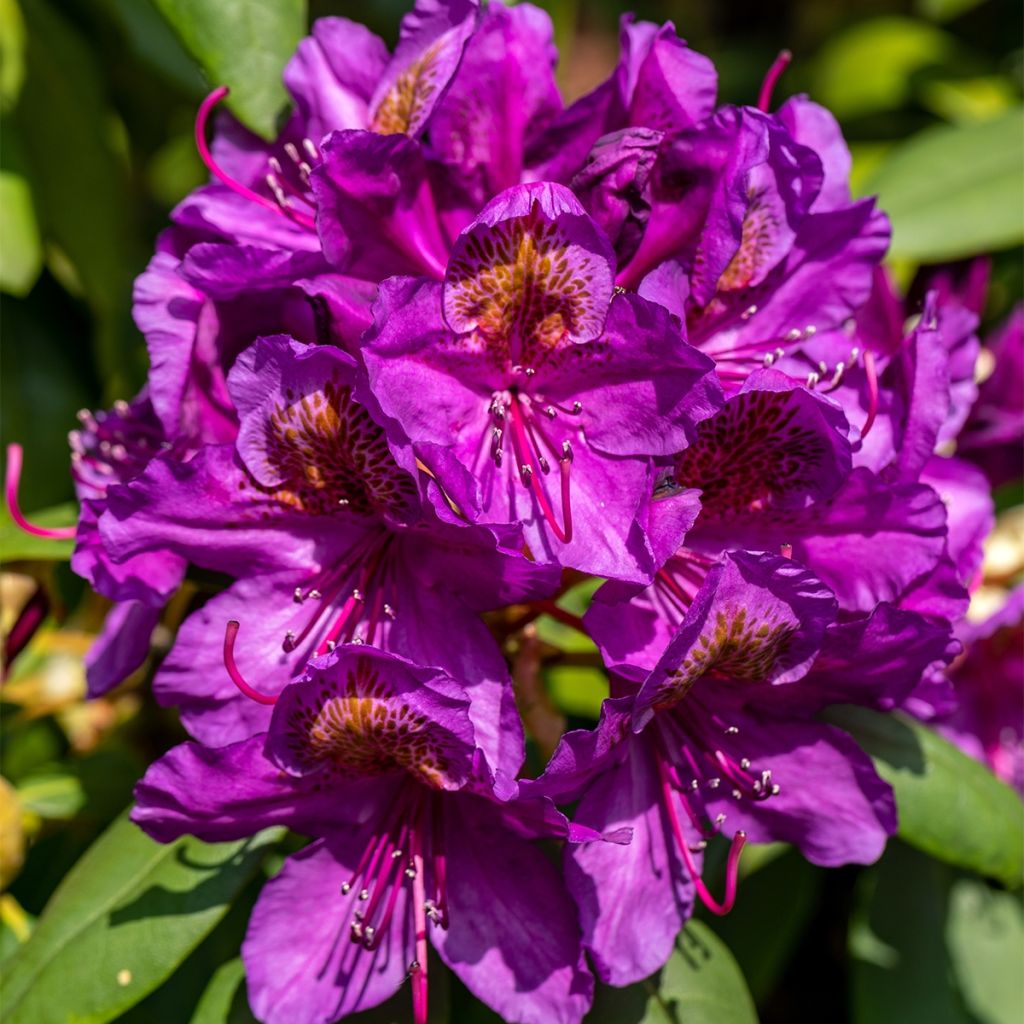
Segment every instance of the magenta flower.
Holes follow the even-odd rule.
[[[442,285],[405,279],[383,285],[375,328],[365,337],[362,356],[368,372],[365,397],[396,425],[395,443],[406,448],[405,465],[420,459],[443,490],[472,522],[521,525],[526,542],[536,558],[604,575],[637,580],[649,579],[657,567],[653,541],[643,527],[652,491],[653,458],[685,446],[697,421],[713,412],[718,399],[709,361],[687,346],[665,311],[633,296],[613,296],[613,258],[606,239],[566,188],[542,183],[511,190],[491,202],[456,242]],[[692,498],[671,499],[682,530],[693,517]]]
[[[586,619],[617,681],[595,731],[567,734],[541,779],[525,788],[563,801],[581,798],[574,820],[598,831],[631,826],[634,841],[624,849],[582,848],[567,852],[566,881],[579,906],[585,942],[601,979],[621,986],[645,977],[663,965],[697,894],[713,913],[726,913],[735,898],[737,860],[745,840],[794,842],[812,862],[824,865],[872,862],[897,824],[891,790],[876,774],[869,759],[844,732],[818,721],[818,712],[831,703],[857,703],[890,708],[908,692],[928,665],[946,654],[948,630],[932,627],[919,616],[882,605],[867,619],[836,623],[836,602],[831,592],[799,565],[776,555],[734,552],[711,568],[690,602],[671,619],[661,619],[647,606],[613,602],[620,585],[609,584],[605,602],[595,604]],[[712,897],[700,879],[701,851],[716,833],[733,837],[724,900]]]
[[[470,680],[479,737],[500,720],[491,760],[500,767],[520,749],[521,731],[504,662],[476,611],[551,590],[553,573],[526,561],[484,528],[444,523],[419,503],[412,477],[393,461],[384,432],[351,396],[356,374],[351,358],[336,348],[304,346],[287,338],[261,339],[238,359],[227,381],[241,420],[237,445],[207,446],[186,465],[158,458],[137,481],[113,494],[103,526],[107,544],[122,559],[149,550],[169,550],[200,566],[236,576],[238,581],[188,618],[154,682],[159,700],[182,705],[183,720],[196,738],[219,745],[265,730],[270,710],[240,697],[223,662],[224,630],[230,619],[241,622],[241,642],[233,656],[242,672],[272,696],[303,672],[307,660],[347,641],[372,644]]]
[[[307,673],[280,693],[267,732],[219,749],[183,744],[152,766],[137,788],[134,818],[152,837],[165,842],[188,832],[210,841],[246,837],[272,824],[285,824],[317,840],[287,860],[282,871],[266,885],[253,912],[243,949],[253,1010],[265,1024],[328,1024],[350,1013],[379,1004],[410,979],[415,1024],[427,1021],[427,942],[475,994],[507,1020],[524,1024],[578,1024],[590,1004],[593,982],[584,962],[573,906],[554,867],[528,839],[540,836],[598,839],[596,832],[571,828],[545,799],[515,800],[516,784],[491,765],[476,741],[469,696],[445,674],[369,648],[347,649],[311,661]]]

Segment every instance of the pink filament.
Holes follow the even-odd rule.
[[[680,823],[672,797],[674,792],[660,755],[657,759],[661,778],[663,800],[669,817],[674,837],[699,897],[710,912],[719,916],[729,913],[735,903],[740,855],[746,840],[746,834],[739,830],[733,837],[727,861],[724,899],[720,903],[710,894],[699,873]]]
[[[873,351],[864,351],[864,365],[868,389],[869,406],[867,417],[861,429],[861,438],[867,437],[875,421],[877,413],[879,392],[876,365]]]
[[[542,513],[558,540],[563,543],[569,543],[573,537],[573,527],[571,510],[570,479],[571,459],[565,458],[560,459],[561,496],[563,525],[559,524],[541,483],[539,466],[535,460],[524,429],[517,400],[513,399],[509,406],[509,416],[514,449],[520,465],[528,465],[531,471],[529,485],[539,503]]]
[[[58,540],[75,539],[77,526],[55,528],[40,527],[29,522],[21,512],[18,500],[18,492],[23,459],[22,447],[18,444],[12,443],[7,446],[6,499],[11,517],[19,528],[26,533],[43,538]]]
[[[241,196],[277,214],[285,216],[306,228],[316,228],[313,219],[298,211],[284,208],[277,203],[261,195],[234,179],[218,165],[211,152],[206,140],[206,127],[213,108],[230,93],[229,87],[221,86],[211,92],[201,103],[197,112],[194,129],[194,134],[197,150],[203,162],[211,173],[228,187]]]
[[[279,698],[275,695],[268,695],[256,690],[245,680],[237,666],[234,656],[234,648],[240,622],[231,619],[226,625],[223,658],[225,666],[232,681],[242,694],[256,702],[265,705],[274,705]]]
[[[413,881],[413,905],[416,952],[416,966],[413,971],[411,980],[413,1005],[414,1024],[427,1024],[428,1013],[427,940],[427,931],[425,897],[424,858],[418,841],[413,854],[413,863],[415,874]]]
[[[792,59],[792,53],[788,50],[781,50],[766,74],[759,93],[757,107],[761,111],[767,113],[770,107],[774,89],[780,77]]]

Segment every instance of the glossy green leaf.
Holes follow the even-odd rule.
[[[69,559],[74,548],[74,540],[56,540],[34,536],[25,532],[13,522],[5,504],[0,509],[0,563],[24,560],[64,561]],[[35,512],[25,512],[26,516],[33,524],[46,527],[64,527],[77,523],[78,507],[72,502]]]
[[[899,815],[899,835],[909,843],[934,857],[997,879],[1010,886],[1019,886],[1024,878],[1024,807],[1018,795],[980,764],[922,724],[902,715],[882,714],[859,708],[846,707],[828,712],[827,719],[848,731],[873,758],[880,775],[894,787]]]
[[[61,279],[78,281],[96,322],[95,347],[98,366],[111,398],[129,396],[139,382],[127,354],[137,346],[129,315],[132,276],[144,263],[144,252],[135,248],[125,155],[115,144],[114,122],[98,62],[87,41],[46,0],[35,0],[23,8],[28,28],[27,75],[12,118],[24,147],[24,155],[41,231],[50,249],[51,269],[63,270]]]
[[[3,240],[0,250],[0,289],[17,296],[24,296],[31,290],[42,268],[43,262],[42,244],[32,202],[31,191],[26,177],[0,169],[0,236]]]
[[[980,1024],[1019,1024],[1024,1018],[1024,980],[1020,968],[1024,960],[1024,914],[1019,896],[991,888],[979,879],[961,878],[954,881],[950,894],[946,932],[947,946],[963,1001]]]
[[[254,131],[269,139],[275,134],[276,119],[287,98],[281,79],[283,68],[306,29],[306,3],[302,0],[260,0],[259,4],[247,0],[156,0],[157,7],[178,34],[186,48],[201,65],[212,86],[227,85],[232,91],[227,103],[240,120]]]
[[[32,775],[17,786],[18,799],[23,808],[45,819],[70,819],[85,805],[86,795],[80,779],[75,775],[65,771],[55,770],[48,772]]]
[[[889,16],[858,22],[833,38],[823,47],[817,60],[814,97],[842,119],[895,109],[903,105],[911,95],[914,72],[941,64],[954,53],[955,43],[951,36],[932,25],[908,18]]]
[[[892,256],[926,262],[958,259],[1024,242],[1024,191],[1021,187],[1021,169],[1024,164],[1024,107],[1017,107],[999,117],[982,123],[969,123],[928,129],[894,149],[867,184],[866,190],[879,196],[880,207],[890,216],[893,226]]]
[[[783,844],[751,845],[744,852],[737,904],[729,914],[711,921],[710,926],[726,944],[740,966],[753,995],[759,1001],[768,996],[779,980],[818,906],[823,872],[810,864],[794,849]],[[766,941],[764,926],[771,921],[771,939]]]
[[[244,966],[240,958],[235,958],[220,966],[214,974],[193,1015],[190,1024],[255,1024],[255,1019],[248,1008],[246,998],[245,975]]]
[[[591,1014],[586,1019],[587,1023],[602,1024],[613,1021],[617,1024],[757,1024],[757,1014],[741,970],[726,945],[702,921],[690,920],[677,940],[676,949],[660,973],[640,984],[623,989],[599,988]]]
[[[951,870],[899,843],[891,843],[879,865],[862,879],[858,892],[860,912],[854,916],[850,931],[852,1024],[975,1024],[964,1008],[954,980],[944,938]]]
[[[24,53],[26,32],[24,22],[17,0],[0,0],[0,111],[7,113],[13,108],[17,100],[25,76],[25,64]]]
[[[168,845],[157,845],[124,816],[116,820],[82,857],[61,884],[41,916],[30,940],[12,959],[5,972],[4,1007],[6,1024],[102,1024],[115,1018],[163,982],[225,914],[232,900],[256,870],[267,846],[281,836],[281,829],[268,830],[246,841],[209,845],[189,837]]]

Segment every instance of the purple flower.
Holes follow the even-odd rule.
[[[993,364],[992,371],[980,386],[978,397],[957,440],[957,453],[981,467],[993,487],[1021,478],[1022,473],[1020,456],[1024,435],[1024,307],[1018,306],[985,343]]]
[[[214,841],[248,836],[269,825],[284,824],[317,840],[287,860],[281,872],[265,886],[252,915],[243,950],[253,1011],[266,1024],[324,1024],[383,1001],[410,978],[416,1023],[424,1024],[427,1011],[427,942],[474,993],[508,1021],[536,1024],[579,1022],[590,1003],[594,983],[584,963],[574,910],[555,869],[529,839],[540,836],[598,839],[586,829],[571,829],[544,799],[515,800],[516,784],[494,771],[476,743],[469,695],[445,674],[365,647],[342,649],[310,663],[307,673],[280,693],[267,733],[219,749],[183,744],[152,766],[136,790],[135,820],[157,840],[168,841],[187,832]]]
[[[734,898],[737,859],[744,840],[793,842],[817,864],[869,863],[878,857],[897,822],[891,790],[875,773],[869,759],[846,734],[817,720],[819,710],[831,703],[850,702],[890,708],[912,687],[926,666],[946,652],[948,632],[883,604],[870,616],[848,622],[835,622],[836,602],[830,591],[800,566],[776,555],[734,552],[711,568],[680,617],[660,623],[647,606],[614,603],[615,583],[585,617],[617,681],[595,731],[568,733],[539,781],[524,788],[563,800],[581,798],[574,820],[597,831],[632,826],[633,842],[619,851],[592,846],[567,852],[566,881],[579,906],[585,941],[601,978],[621,986],[649,975],[665,961],[697,893],[713,913],[726,913]],[[724,901],[714,900],[700,879],[700,851],[717,832],[733,838]]]
[[[207,446],[186,464],[158,458],[129,486],[112,493],[103,528],[107,544],[119,558],[132,558],[147,550],[169,550],[199,566],[237,576],[237,581],[186,620],[154,683],[160,701],[181,704],[184,722],[198,739],[220,745],[263,730],[269,718],[269,709],[240,697],[223,662],[224,627],[231,619],[241,622],[241,642],[234,656],[241,670],[272,696],[300,674],[309,658],[345,642],[363,642],[394,650],[424,665],[436,665],[471,682],[479,740],[500,719],[490,756],[498,767],[517,755],[522,739],[504,661],[476,612],[547,591],[555,585],[552,572],[528,562],[483,528],[442,522],[419,502],[412,477],[394,462],[383,431],[351,394],[356,374],[352,359],[336,348],[309,346],[281,337],[260,340],[238,359],[227,382],[241,421],[236,445]]]
[[[938,493],[921,483],[891,484],[862,468],[852,470],[851,430],[840,407],[828,397],[798,385],[776,370],[757,370],[717,415],[699,424],[697,440],[674,459],[673,478],[677,485],[701,490],[701,512],[685,543],[690,550],[711,557],[737,546],[751,550],[784,550],[833,590],[844,609],[868,612],[880,601],[895,601],[935,568],[946,552],[947,514]],[[671,562],[662,573],[672,573]]]
[[[665,311],[633,296],[613,296],[613,258],[605,237],[567,189],[548,183],[513,188],[490,203],[456,241],[442,285],[409,279],[386,282],[362,350],[368,385],[361,397],[395,424],[394,443],[406,446],[405,463],[423,462],[445,494],[473,522],[519,525],[534,557],[604,575],[637,580],[649,579],[657,567],[652,542],[642,526],[652,490],[652,458],[685,446],[695,423],[715,409],[718,396],[709,361],[688,347]],[[680,521],[692,520],[693,499],[672,499]]]
[[[940,714],[921,715],[970,755],[990,767],[995,775],[1024,795],[1024,588],[1019,587],[1010,592],[1002,608],[981,622],[964,621],[957,626],[956,635],[963,645],[963,655],[947,670],[954,689],[955,704]]]

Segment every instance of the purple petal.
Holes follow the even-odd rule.
[[[366,830],[355,830],[316,842],[286,859],[283,869],[264,886],[252,914],[242,949],[252,1010],[263,1024],[322,1024],[377,1005],[399,990],[416,955],[407,887],[400,887],[392,920],[379,947],[372,953],[350,939],[350,923],[358,906],[358,889],[343,895],[340,886],[349,880],[370,835]]]
[[[705,801],[709,816],[726,814],[726,832],[746,831],[748,840],[755,843],[779,841],[794,843],[812,863],[828,867],[849,863],[872,863],[882,854],[887,838],[896,832],[896,807],[891,788],[877,776],[871,761],[849,736],[839,730],[819,723],[790,721],[732,711],[728,720],[739,730],[735,744],[752,763],[754,773],[768,770],[779,792],[765,800],[734,799],[726,785],[710,791]]]
[[[470,775],[475,745],[466,692],[437,670],[421,668],[395,656],[363,645],[343,647],[310,663],[302,679],[285,687],[275,705],[267,740],[267,756],[285,771],[298,776],[327,775],[331,786],[339,784],[335,780],[406,772],[419,782],[434,789],[458,789],[465,785]]]
[[[431,938],[442,959],[474,994],[504,1018],[526,1024],[579,1024],[591,1004],[594,982],[585,964],[574,907],[558,872],[539,849],[503,830],[495,809],[481,798],[462,796],[445,803],[446,856],[449,879],[449,928],[432,930]]]
[[[369,104],[375,88],[383,75],[389,59],[385,43],[363,26],[346,18],[328,17],[315,21],[310,35],[299,42],[296,52],[284,69],[284,82],[295,101],[297,110],[304,124],[306,134],[315,142],[333,130],[368,127],[369,119]]]
[[[244,838],[272,825],[286,825],[301,832],[316,835],[367,820],[383,796],[394,797],[378,779],[346,786],[344,800],[338,801],[338,790],[323,791],[315,779],[297,779],[284,773],[264,756],[265,736],[256,736],[216,750],[196,743],[181,744],[153,763],[135,789],[136,804],[131,818],[158,842],[168,842],[188,833],[211,843]]]
[[[108,613],[101,632],[84,658],[89,697],[102,696],[141,666],[150,652],[150,642],[153,631],[160,619],[162,609],[150,607],[138,601],[126,601],[115,604]]]
[[[550,349],[567,339],[573,342],[591,341],[601,333],[612,295],[614,258],[607,240],[568,189],[551,183],[536,183],[508,189],[487,205],[460,236],[453,247],[445,278],[443,301],[445,321],[457,334],[477,330],[497,359],[534,368]]]
[[[430,131],[433,147],[454,178],[453,199],[471,209],[470,217],[496,193],[521,182],[525,149],[563,107],[554,76],[557,53],[553,43],[551,20],[546,13],[526,3],[509,8],[497,3],[485,7],[480,27],[467,44],[461,65],[442,102],[435,108]]]
[[[310,183],[317,202],[317,225],[326,258],[341,271],[375,282],[394,274],[419,273],[441,278],[448,249],[441,235],[420,144],[402,135],[383,136],[367,131],[338,131],[327,137],[322,146],[322,162],[313,172]]]
[[[820,581],[792,561],[768,554],[734,552],[710,571],[664,655],[638,693],[634,721],[638,731],[656,711],[674,706],[704,677],[743,680],[762,686],[773,683],[789,683],[806,674],[821,645],[826,628],[835,617],[835,597]]]
[[[701,489],[702,516],[697,529],[708,520],[725,521],[761,508],[798,508],[834,493],[848,476],[852,459],[845,416],[831,401],[801,387],[794,387],[792,380],[777,371],[765,370],[752,373],[738,394],[729,399],[722,411],[699,425],[698,440],[676,458],[675,479],[680,485]]]
[[[413,137],[423,130],[436,106],[441,100],[462,58],[464,47],[476,27],[479,5],[473,0],[417,0],[414,9],[402,18],[398,47],[376,88],[371,104],[372,116],[371,129],[382,134],[405,133]]]
[[[645,736],[626,740],[627,755],[596,778],[584,796],[575,815],[575,822],[603,831],[626,827],[632,828],[632,842],[626,846],[595,842],[572,847],[566,851],[566,884],[578,906],[585,943],[601,980],[615,986],[629,985],[651,975],[663,965],[671,953],[676,936],[692,911],[695,893],[678,855],[662,803],[657,771]]]

